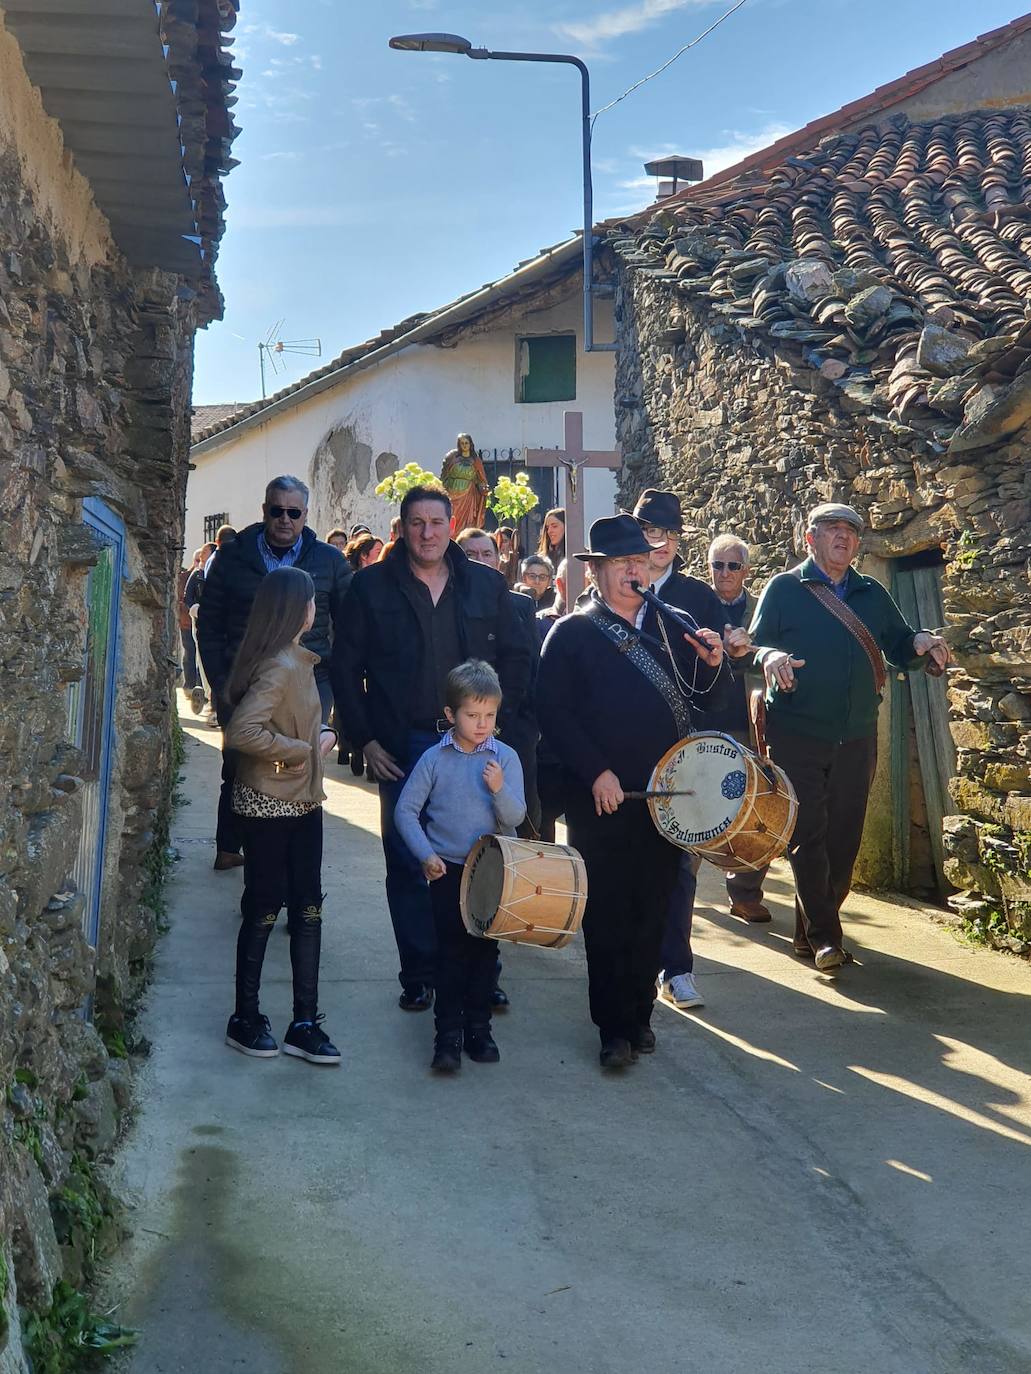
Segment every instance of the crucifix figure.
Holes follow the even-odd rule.
[[[567,556],[567,610],[571,610],[583,589],[584,564],[571,556],[585,548],[585,536],[582,485],[579,472],[584,468],[620,469],[622,462],[621,452],[615,451],[588,451],[583,448],[583,413],[566,411],[564,415],[564,449],[528,449],[523,457],[527,467],[565,467],[567,475],[565,534]]]

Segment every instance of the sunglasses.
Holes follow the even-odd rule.
[[[710,565],[715,570],[721,572],[725,570],[735,572],[741,570],[745,565],[739,561],[729,561],[713,560]]]
[[[300,519],[304,514],[304,509],[295,507],[285,507],[281,505],[270,505],[268,508],[268,513],[271,518],[278,519],[285,515],[289,516],[290,519],[295,521]]]

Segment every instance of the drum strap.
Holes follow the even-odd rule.
[[[826,584],[807,581],[802,584],[853,636],[865,652],[873,674],[876,693],[880,695],[884,689],[887,676],[881,651],[866,625]]]
[[[581,611],[616,647],[638,671],[642,673],[663,698],[673,715],[679,738],[683,738],[692,731],[689,708],[672,677],[642,643],[640,635],[609,614],[599,602],[594,599]]]

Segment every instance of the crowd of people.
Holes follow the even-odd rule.
[[[498,1061],[491,1018],[511,1000],[501,987],[498,942],[467,933],[460,911],[461,866],[474,841],[487,832],[553,840],[560,816],[587,869],[588,893],[583,919],[591,1017],[598,1029],[602,1068],[620,1070],[657,1047],[650,1020],[657,993],[682,1009],[704,1004],[693,970],[691,931],[699,859],[661,835],[642,800],[659,758],[690,733],[715,730],[751,747],[759,730],[798,794],[798,815],[787,853],[796,879],[794,952],[831,976],[850,960],[839,920],[858,850],[876,755],[876,718],[888,662],[898,670],[944,671],[950,655],[941,636],[908,625],[884,587],[854,568],[863,530],[862,515],[843,503],[823,503],[808,515],[806,560],[752,595],[749,544],[729,531],[709,545],[706,580],[688,574],[679,553],[684,521],[676,493],[646,490],[632,511],[593,522],[586,549],[569,552],[587,565],[588,590],[568,606],[564,510],[546,512],[538,550],[520,559],[514,529],[455,528],[450,496],[437,485],[409,490],[384,542],[364,525],[331,531],[324,543],[307,527],[308,489],[297,477],[283,476],[268,484],[260,520],[240,531],[220,530],[216,550],[199,550],[181,588],[184,686],[212,708],[225,734],[214,868],[244,867],[234,1009],[225,1040],[246,1055],[273,1056],[280,1048],[259,1005],[260,973],[269,933],[286,908],[295,1006],[281,1048],[314,1064],[340,1063],[319,1011],[323,769],[334,749],[378,784],[387,902],[398,952],[401,1010],[435,1012],[434,1071],[454,1075],[463,1060]],[[727,875],[729,912],[746,923],[770,922],[761,868]]]

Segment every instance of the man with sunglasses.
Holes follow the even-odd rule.
[[[749,546],[733,534],[722,533],[711,542],[708,555],[709,573],[713,589],[720,603],[726,644],[732,634],[737,648],[748,648],[750,644],[746,627],[750,625],[758,600],[745,586],[751,572]],[[750,654],[735,660],[733,687],[724,705],[699,717],[700,727],[729,733],[742,744],[752,748],[748,710],[748,697],[752,687],[762,687],[762,675],[743,673],[743,661],[751,663]],[[771,913],[763,901],[763,884],[767,868],[727,874],[726,884],[731,914],[749,923],[765,923],[771,920]]]
[[[314,670],[325,723],[334,703],[329,671],[332,642],[352,570],[340,551],[319,539],[307,526],[309,489],[298,477],[283,475],[268,484],[262,509],[263,519],[241,530],[233,540],[221,547],[206,576],[197,625],[198,648],[212,691],[219,724],[224,728],[231,714],[222,692],[245,629],[258,586],[267,573],[278,567],[296,566],[309,573],[315,585],[316,616],[310,629],[302,638],[302,645],[321,657]],[[215,869],[221,871],[242,865],[240,834],[231,804],[236,759],[231,751],[223,751],[222,786],[218,810]]]

